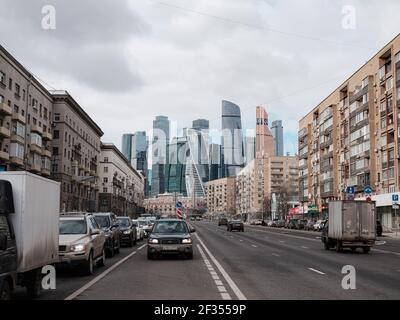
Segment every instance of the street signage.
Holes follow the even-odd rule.
[[[346,199],[352,201],[355,199],[355,195],[353,194],[347,194]]]
[[[372,197],[371,196],[367,196],[366,201],[368,202],[372,202]]]
[[[346,188],[346,193],[351,194],[355,194],[355,187],[354,186],[350,186]]]
[[[366,186],[364,189],[364,193],[367,194],[371,194],[372,193],[372,189],[371,186]]]
[[[394,204],[393,207],[394,210],[399,210],[400,208],[400,206],[398,204]]]
[[[399,195],[397,194],[392,194],[392,202],[394,203],[398,203],[399,201]]]

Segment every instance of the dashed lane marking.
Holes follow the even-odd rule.
[[[313,268],[308,268],[309,270],[322,275],[324,275],[326,274],[322,272]]]

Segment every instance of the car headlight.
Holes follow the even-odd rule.
[[[182,244],[191,244],[192,243],[192,239],[190,238],[186,238],[188,239],[182,239]]]
[[[150,240],[149,238],[149,243],[156,244],[160,243],[159,242],[158,239],[151,238]]]
[[[130,231],[129,230],[125,231],[122,233],[126,235],[130,234]]]
[[[85,247],[85,245],[83,244],[75,244],[77,245],[72,245],[71,247],[71,251],[73,252],[77,252],[84,251]]]

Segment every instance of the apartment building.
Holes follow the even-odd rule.
[[[164,193],[156,197],[144,199],[144,203],[145,211],[149,213],[159,214],[165,217],[177,217],[177,213],[176,204],[178,201],[182,203],[182,211],[185,215],[192,214],[193,208],[199,211],[205,211],[205,203],[204,198],[195,198],[183,196],[182,194],[176,193]]]
[[[205,184],[205,199],[209,214],[217,215],[220,214],[224,214],[232,216],[236,213],[236,177],[228,177],[221,179],[210,181]]]
[[[51,132],[52,110],[52,96],[30,72],[26,69],[8,52],[0,45],[0,170],[5,171],[9,171],[26,170],[46,177],[50,177],[51,162],[51,144],[52,136]]]
[[[135,217],[139,214],[144,212],[144,196],[145,180],[144,176],[135,169],[114,144],[102,143],[100,147],[101,150],[98,175],[100,176],[97,183],[99,190],[99,200],[98,211],[103,212],[112,212],[118,215]]]
[[[355,198],[365,199],[364,188],[370,185],[374,195],[389,195],[400,191],[399,182],[399,161],[400,151],[399,147],[400,85],[400,34],[382,49],[371,59],[310,112],[299,122],[299,156],[300,178],[299,183],[302,202],[306,205],[316,206],[322,214],[326,214],[329,200],[342,199],[349,197],[346,193],[346,187],[355,187]],[[378,215],[387,228],[399,227],[399,220],[386,201],[386,205],[378,207]]]
[[[95,211],[97,207],[98,197],[99,191],[97,183],[98,179],[98,171],[100,152],[100,139],[103,135],[102,131],[99,127],[67,91],[51,91],[53,99],[53,122],[52,163],[51,174],[53,179],[61,183],[61,211]]]
[[[243,169],[241,170],[236,179],[236,213],[243,214],[259,218],[264,214],[271,210],[272,195],[275,194],[275,198],[280,198],[281,201],[288,202],[298,201],[298,178],[299,174],[298,165],[298,157],[292,156],[277,157],[265,155],[255,159]]]

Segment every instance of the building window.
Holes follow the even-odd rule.
[[[24,146],[20,144],[16,143],[11,143],[10,146],[10,156],[12,157],[16,157],[22,159],[24,158]]]
[[[54,120],[56,121],[60,121],[60,114],[59,113],[55,113],[54,116]]]
[[[25,137],[25,126],[19,122],[17,122],[13,124],[13,133],[21,137]]]
[[[386,85],[386,91],[391,91],[389,90],[393,89],[393,77],[391,77],[387,80]]]
[[[12,84],[13,82],[11,78],[9,78],[9,90],[12,90]]]
[[[104,183],[108,183],[108,178],[106,177],[104,177],[103,180]]]
[[[104,173],[108,173],[108,167],[104,167]]]
[[[106,187],[103,188],[103,193],[108,193],[108,188]]]
[[[400,62],[400,52],[398,52],[395,56],[395,63]]]
[[[0,104],[4,103],[5,99],[4,101],[4,96],[0,95]]]
[[[59,130],[54,130],[53,134],[53,138],[55,139],[59,139]]]
[[[0,71],[0,83],[4,85],[7,83],[5,83],[6,79],[6,74],[4,72]]]
[[[104,162],[108,162],[108,157],[104,157]]]
[[[59,154],[59,148],[57,147],[53,147],[53,155],[58,156]]]
[[[20,85],[16,84],[15,85],[15,95],[18,97],[20,97]]]

